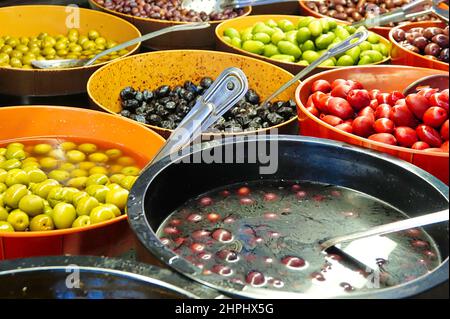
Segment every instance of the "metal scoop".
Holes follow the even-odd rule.
[[[418,0],[407,4],[397,9],[387,13],[362,20],[351,25],[357,27],[364,26],[368,28],[387,25],[391,23],[406,21],[410,20],[410,19],[430,14],[432,14],[447,22],[449,21],[449,15],[448,10],[438,7],[444,0],[433,0],[430,8],[417,12],[412,12],[415,8],[428,4],[430,4],[431,0]]]
[[[382,257],[387,260],[389,254],[392,250],[391,240],[385,237],[380,236],[427,225],[448,221],[449,219],[449,210],[447,209],[438,212],[424,215],[374,227],[366,230],[326,240],[320,244],[323,251],[332,249],[339,254],[344,255],[355,261],[373,269],[377,269],[376,259]],[[351,241],[351,243],[344,248],[339,244]]]
[[[248,90],[248,81],[243,71],[237,68],[228,68],[219,75],[219,76],[202,96],[198,98],[195,105],[171,135],[152,161],[144,170],[149,166],[163,158],[172,154],[175,154],[185,146],[193,141],[204,132],[241,99],[243,98]]]
[[[34,60],[31,62],[34,67],[41,69],[68,68],[87,66],[92,65],[96,60],[109,54],[126,48],[133,45],[162,35],[168,33],[172,32],[190,30],[201,29],[209,27],[209,23],[205,22],[197,23],[178,25],[169,27],[153,32],[147,34],[137,38],[128,41],[101,52],[90,59],[69,59],[47,60]]]
[[[403,93],[405,96],[409,94],[416,93],[418,89],[426,87],[439,89],[441,91],[449,88],[449,75],[447,74],[438,74],[436,75],[432,75],[421,78],[412,83],[406,88],[404,89]]]
[[[232,8],[236,9],[243,8],[249,6],[257,6],[277,3],[294,2],[298,2],[298,0],[183,0],[181,4],[181,8],[189,10],[193,10],[197,12],[204,12],[208,14],[215,12],[220,12],[228,8]],[[300,0],[300,2],[318,2],[322,0]]]
[[[326,60],[344,52],[360,44],[368,38],[369,34],[368,30],[362,30],[354,33],[354,34],[327,51],[324,54],[301,71],[292,79],[283,85],[278,89],[261,104],[265,105],[275,98],[287,89],[312,71],[322,63]]]

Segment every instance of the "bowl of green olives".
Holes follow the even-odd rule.
[[[135,53],[139,48],[138,44],[107,56],[96,64],[90,66],[59,69],[33,69],[31,62],[35,60],[74,59],[92,57],[102,51],[141,35],[138,29],[128,22],[107,14],[91,10],[74,7],[37,5],[17,6],[0,8],[0,18],[2,25],[0,32],[0,94],[19,96],[52,96],[83,93],[86,89],[86,84],[89,77],[96,69],[112,60]]]
[[[223,51],[241,54],[257,58],[272,63],[293,73],[297,73],[318,58],[328,49],[352,35],[357,29],[351,26],[342,24],[330,18],[321,18],[280,15],[263,15],[243,17],[221,23],[216,30],[217,49]],[[388,40],[370,31],[368,39],[358,46],[349,50],[345,53],[327,60],[318,67],[314,72],[315,73],[339,67],[362,65],[381,64],[389,61],[391,45]]]
[[[0,123],[0,260],[45,255],[77,254],[114,256],[125,252],[133,247],[132,235],[128,227],[125,208],[129,192],[141,170],[157,152],[164,142],[158,134],[128,120],[100,112],[76,108],[37,106],[0,108],[0,117],[9,119]],[[23,122],[29,123],[24,129]]]

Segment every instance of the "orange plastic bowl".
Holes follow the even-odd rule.
[[[169,51],[161,51],[135,55],[110,64],[96,71],[89,80],[87,89],[91,102],[98,108],[110,113],[117,115],[122,109],[120,101],[120,91],[125,87],[130,86],[136,89],[155,89],[162,85],[180,85],[189,80],[197,83],[205,76],[215,78],[227,68],[232,67],[237,67],[243,70],[249,80],[249,87],[254,89],[262,98],[266,98],[276,90],[282,84],[292,79],[293,75],[284,70],[273,65],[262,61],[238,55],[220,52],[197,50],[171,50]],[[297,131],[297,121],[294,117],[278,125],[252,132],[207,134],[207,136],[249,135],[275,129],[282,133],[293,133]],[[297,85],[293,85],[278,96],[277,100],[285,100],[293,99]],[[168,136],[174,131],[151,125],[144,124],[164,137]]]
[[[393,32],[397,29],[401,29],[405,31],[409,30],[416,27],[421,27],[425,28],[430,27],[438,27],[442,28],[447,25],[443,22],[438,22],[424,21],[426,22],[421,22],[406,24],[408,25],[398,26],[392,29],[389,34],[389,38],[393,45],[391,51],[391,55],[392,63],[398,65],[406,65],[419,67],[423,67],[440,70],[449,71],[449,64],[444,62],[427,58],[419,54],[413,52],[401,46],[398,42],[394,40],[393,36]]]
[[[332,18],[326,15],[321,14],[312,10],[307,6],[305,1],[299,1],[301,15],[302,14],[306,16],[312,16],[318,18],[329,18],[341,23],[349,25],[352,23],[346,21]],[[373,27],[375,28],[370,28],[369,30],[375,33],[380,35],[385,38],[388,38],[390,30],[393,29],[390,27]]]
[[[214,31],[216,28],[222,21],[210,21],[210,27],[204,29],[175,32],[165,35],[143,42],[142,45],[147,48],[154,50],[190,49],[214,49],[215,45],[214,36]],[[108,9],[100,5],[93,0],[89,0],[90,7],[93,9],[102,11],[119,17],[133,24],[144,34],[160,30],[161,29],[176,25],[185,24],[188,22],[179,22],[156,19],[136,17],[132,15],[122,13]],[[244,16],[248,15],[252,12],[252,7],[246,7],[245,10]]]
[[[109,62],[104,62],[90,66],[61,69],[24,69],[0,67],[0,94],[20,96],[54,96],[81,93],[85,92],[87,80],[94,71]],[[68,7],[64,6],[36,5],[28,6],[15,6],[0,8],[0,36],[8,35],[17,37],[26,36],[35,36],[42,32],[46,32],[51,35],[66,34],[69,28],[66,23],[70,17],[70,11],[66,11]],[[95,29],[105,37],[120,43],[141,36],[139,30],[126,21],[104,13],[86,9],[77,8],[79,16],[79,31],[85,35],[90,30]],[[138,44],[128,48],[127,56],[138,51]]]
[[[112,142],[119,147],[124,147],[132,152],[142,164],[148,163],[164,143],[164,139],[154,132],[136,124],[132,121],[100,112],[76,108],[48,106],[18,106],[0,108],[0,145],[12,140],[45,137],[53,138],[57,137],[91,139],[98,141]],[[132,248],[134,243],[132,234],[128,226],[126,214],[106,222],[80,228],[57,230],[42,232],[28,232],[0,233],[0,260],[38,256],[70,254],[75,255],[93,255],[116,256]]]
[[[331,81],[340,78],[358,81],[363,84],[366,89],[381,89],[382,91],[403,90],[412,82],[424,76],[435,74],[446,74],[446,72],[422,68],[417,68],[405,66],[366,66],[364,67],[351,67],[324,72],[309,78],[300,84],[296,91],[296,100],[298,107],[298,117],[301,135],[325,138],[344,142],[390,154],[416,165],[427,171],[448,184],[449,180],[449,154],[447,153],[421,151],[397,146],[391,146],[386,144],[373,141],[339,130],[321,120],[306,110],[305,106],[311,90],[312,83],[319,79]]]
[[[265,21],[272,19],[276,21],[283,19],[289,20],[295,25],[297,25],[301,17],[300,16],[282,15],[257,15],[253,16],[242,17],[222,22],[216,29],[216,34],[217,50],[239,54],[255,58],[274,64],[294,74],[298,73],[306,67],[294,63],[277,61],[277,60],[266,57],[262,55],[255,54],[233,46],[225,42],[222,38],[224,31],[229,28],[234,28],[239,31],[252,26],[258,22]],[[312,72],[312,74],[343,67],[332,66],[334,67],[327,66],[325,67],[318,67]],[[386,44],[390,49],[391,43],[386,39],[381,37],[380,42]],[[389,61],[390,57],[388,57],[374,64],[382,64]],[[339,24],[343,24],[341,20]]]

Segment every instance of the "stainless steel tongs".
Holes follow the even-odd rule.
[[[449,15],[448,10],[438,7],[444,0],[416,0],[401,7],[397,9],[387,13],[362,20],[358,22],[352,24],[352,26],[357,27],[364,26],[367,28],[369,28],[387,25],[391,23],[406,21],[411,19],[425,15],[432,14],[447,22],[449,21]],[[421,11],[415,12],[414,9],[427,4],[431,4],[430,8]]]

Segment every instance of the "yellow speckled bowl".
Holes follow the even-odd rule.
[[[293,78],[293,75],[282,69],[268,63],[258,60],[233,54],[209,51],[195,50],[174,50],[141,54],[122,59],[103,67],[94,73],[88,82],[87,89],[91,102],[98,107],[110,113],[117,114],[121,109],[119,94],[122,89],[128,86],[138,89],[155,89],[162,85],[181,85],[188,80],[198,83],[204,76],[215,78],[225,69],[231,67],[237,67],[243,70],[247,76],[250,88],[254,89],[263,99],[271,94],[282,84]],[[290,120],[276,126],[280,133],[291,133],[296,134],[296,121],[295,117]],[[296,84],[279,96],[276,100],[288,100],[294,98]],[[151,125],[145,125],[156,131],[164,137],[168,137],[172,131]],[[253,132],[246,132],[240,134],[250,134]]]
[[[214,49],[215,45],[214,33],[215,29],[222,21],[210,21],[210,27],[202,29],[176,32],[160,36],[156,38],[143,42],[144,47],[154,50],[189,49]],[[122,13],[108,9],[100,5],[93,0],[89,0],[90,7],[93,9],[102,11],[119,17],[133,24],[144,34],[160,30],[160,29],[176,25],[185,24],[188,22],[177,22],[157,19],[136,17],[132,15]],[[250,7],[245,8],[245,9],[244,17],[245,16],[249,15],[253,9]]]
[[[283,62],[260,55],[249,52],[239,48],[237,48],[225,42],[222,38],[224,31],[229,28],[234,28],[240,31],[246,28],[251,27],[258,22],[263,22],[272,19],[276,21],[284,19],[288,20],[297,25],[301,17],[300,16],[282,15],[256,15],[254,16],[242,17],[222,22],[216,29],[216,40],[218,50],[227,52],[236,53],[260,59],[264,61],[272,63],[294,74],[295,74],[306,68],[296,63]],[[331,67],[327,66],[328,67],[318,67],[311,73],[313,74],[342,67],[335,66]],[[381,36],[380,42],[386,44],[390,49],[391,45],[390,42]],[[383,60],[370,65],[387,63],[391,58],[388,57]]]
[[[85,92],[87,80],[94,71],[109,62],[105,62],[94,65],[83,67],[60,69],[24,69],[0,67],[0,94],[5,94],[19,96],[52,96],[81,93]],[[30,5],[32,6],[16,6],[0,8],[0,36],[8,35],[17,37],[24,36],[35,36],[42,32],[46,32],[51,35],[66,34],[69,28],[66,24],[71,13],[66,6]],[[97,30],[105,37],[120,43],[141,36],[139,30],[126,21],[104,13],[86,9],[79,8],[79,32],[85,34],[90,30]],[[139,45],[130,46],[128,55],[135,53],[138,49]]]

